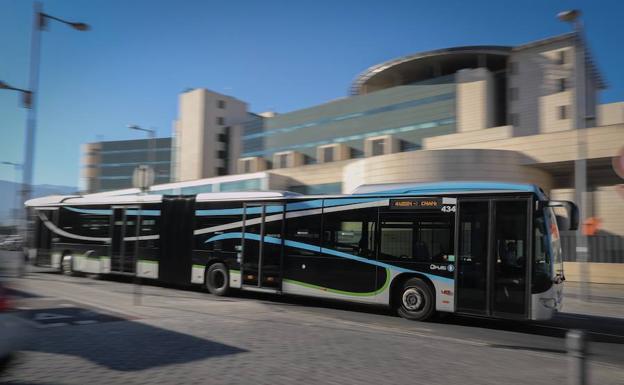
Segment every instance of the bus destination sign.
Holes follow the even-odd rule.
[[[442,198],[411,198],[407,199],[390,199],[390,208],[393,209],[439,209],[443,206]]]

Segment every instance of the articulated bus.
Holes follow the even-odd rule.
[[[511,319],[540,320],[550,318],[561,306],[564,279],[559,230],[574,230],[578,224],[578,212],[573,203],[551,200],[535,185],[485,182],[445,182],[423,184],[395,184],[363,186],[350,195],[308,196],[287,192],[206,193],[194,195],[59,196],[33,199],[26,203],[36,218],[31,254],[37,265],[47,265],[67,274],[129,275],[181,285],[203,285],[213,295],[226,295],[234,289],[326,298],[389,306],[407,319],[426,320],[439,311]],[[565,208],[565,215],[555,215],[555,208]]]

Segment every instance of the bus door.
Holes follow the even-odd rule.
[[[137,226],[139,207],[125,207],[113,206],[111,217],[111,242],[109,250],[110,261],[111,261],[110,271],[116,273],[122,273],[135,274],[137,249],[138,242],[136,241],[138,226]]]
[[[260,203],[245,203],[243,213],[243,224],[241,273],[243,288],[254,289],[267,289],[277,291],[281,290],[283,258],[283,246],[284,204]]]
[[[458,312],[509,318],[528,318],[530,291],[530,259],[531,243],[530,230],[531,200],[527,198],[515,199],[507,199],[459,200],[457,238],[458,256],[456,274],[456,308]]]

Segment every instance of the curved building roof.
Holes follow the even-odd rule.
[[[461,69],[468,68],[486,67],[491,71],[497,71],[505,68],[507,59],[513,47],[503,46],[463,46],[423,52],[394,59],[371,67],[364,71],[353,81],[350,92],[351,95],[358,95],[396,86],[422,81],[454,73]]]

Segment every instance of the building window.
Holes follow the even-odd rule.
[[[227,172],[225,168],[223,167],[218,167],[217,170],[217,175],[220,176],[227,175]]]
[[[509,75],[516,75],[518,72],[518,64],[515,62],[509,62],[509,66],[508,69]]]
[[[519,121],[518,114],[516,113],[512,113],[510,114],[509,115],[509,124],[513,126],[517,126],[519,125]]]
[[[288,154],[279,154],[277,157],[277,167],[280,168],[287,168],[288,166]]]
[[[558,52],[558,54],[557,63],[560,65],[566,64],[567,60],[567,50],[562,50]]]
[[[227,155],[227,152],[223,150],[221,150],[217,152],[217,155],[219,159],[226,159]]]
[[[226,103],[224,100],[218,100],[217,103],[217,107],[220,109],[225,109]]]
[[[514,87],[509,89],[509,100],[512,101],[516,101],[518,98],[518,88],[517,88]]]
[[[225,120],[224,117],[217,117],[216,119],[216,123],[219,125],[223,125],[225,124]]]
[[[563,78],[559,79],[558,80],[557,86],[558,92],[564,92],[567,88],[567,79]]]
[[[323,161],[326,162],[331,162],[333,161],[334,149],[333,147],[327,147],[323,148]]]
[[[565,105],[566,106],[559,106],[558,109],[558,116],[559,120],[562,120],[569,119],[569,106]]]
[[[372,156],[382,155],[385,153],[384,150],[384,144],[385,140],[383,139],[379,139],[371,141],[372,152]]]
[[[228,139],[227,134],[223,133],[219,133],[217,136],[217,140],[222,143],[228,143]]]

